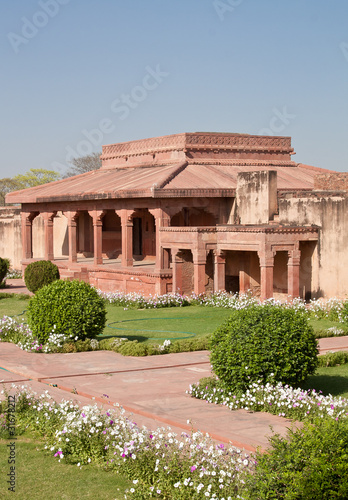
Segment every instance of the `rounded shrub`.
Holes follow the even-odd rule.
[[[314,372],[318,363],[318,349],[313,329],[309,324],[305,312],[273,305],[255,306],[240,310],[234,310],[228,320],[213,333],[211,340],[211,361],[214,372],[219,378],[223,386],[228,389],[245,391],[251,383],[260,380],[264,382],[280,382],[296,386]]]
[[[50,261],[41,260],[34,262],[30,263],[26,268],[24,274],[24,279],[26,286],[30,292],[35,293],[44,286],[48,285],[56,280],[59,280],[60,276],[58,267]]]
[[[52,283],[41,288],[29,301],[27,312],[27,317],[28,323],[34,335],[38,338],[39,342],[46,343],[51,332],[72,337],[77,340],[84,340],[87,338],[93,338],[102,333],[106,322],[106,313],[105,302],[98,294],[96,290],[87,283],[75,280],[71,281],[57,280]]]
[[[9,261],[8,259],[0,258],[0,285],[2,284],[7,274],[9,267]]]
[[[270,438],[271,448],[265,453],[258,451],[255,457],[255,469],[246,474],[244,485],[241,497],[247,500],[272,500],[319,500],[348,499],[348,418],[341,418],[337,421],[332,418],[326,418],[318,421],[313,425],[306,422],[303,427],[290,431],[287,437],[276,435]]]

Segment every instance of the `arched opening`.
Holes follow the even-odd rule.
[[[122,239],[121,220],[114,210],[107,210],[102,220],[102,254],[104,258],[112,259],[116,259],[121,255],[122,249]]]
[[[285,297],[278,297],[281,298],[285,298],[288,293],[288,260],[289,256],[287,251],[279,251],[275,253],[274,262],[274,269],[273,286],[274,294],[275,298],[277,298],[276,294],[279,294]]]
[[[94,247],[93,224],[93,220],[88,211],[81,211],[78,218],[77,223],[77,252],[80,256],[89,257],[93,257],[94,253]]]
[[[154,216],[146,209],[136,209],[132,216],[133,222],[133,258],[136,260],[142,260],[147,258],[151,259],[155,259],[156,255],[156,229]]]
[[[261,289],[260,284],[260,267],[258,254],[254,251],[226,251],[225,280],[225,288],[227,292],[234,293],[244,293],[250,290],[254,296],[260,296]]]
[[[300,296],[307,301],[311,300],[313,297],[313,290],[315,289],[313,281],[313,274],[314,258],[317,245],[317,241],[304,241],[300,243],[301,258],[300,263]]]

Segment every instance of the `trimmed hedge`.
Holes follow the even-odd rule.
[[[26,286],[30,292],[34,293],[43,287],[55,281],[60,279],[59,269],[55,264],[50,261],[44,260],[34,262],[30,263],[26,268],[24,274],[24,279]]]
[[[280,382],[296,386],[314,372],[318,363],[317,355],[318,349],[313,329],[309,324],[305,313],[275,305],[253,306],[246,309],[232,311],[230,318],[219,328],[213,333],[211,341],[211,362],[215,373],[219,378],[223,386],[227,389],[245,391],[251,383],[260,380],[264,382]]]
[[[31,297],[28,305],[27,314],[28,323],[34,335],[38,338],[39,342],[46,343],[51,332],[58,334],[63,334],[71,337],[77,340],[84,340],[87,338],[93,338],[102,333],[106,322],[106,313],[105,302],[98,294],[96,290],[87,283],[75,280],[71,281],[57,280],[52,283],[38,290],[35,296]]]

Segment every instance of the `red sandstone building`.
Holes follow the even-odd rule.
[[[146,295],[179,292],[185,294],[222,290],[244,292],[248,290],[264,298],[279,294],[309,298],[316,295],[345,295],[348,289],[346,276],[348,265],[345,249],[346,239],[345,215],[347,211],[346,187],[339,184],[343,175],[293,162],[291,138],[221,133],[185,133],[174,135],[103,146],[101,169],[52,183],[7,194],[6,202],[21,203],[22,267],[39,258],[51,259],[59,266],[62,277],[82,279],[105,291],[141,292]],[[35,255],[35,228],[42,233],[42,255]]]

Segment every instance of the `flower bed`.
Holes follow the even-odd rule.
[[[317,418],[331,417],[336,419],[348,417],[348,400],[342,397],[337,398],[330,395],[326,396],[313,390],[304,391],[304,390],[279,383],[274,385],[267,383],[263,385],[260,382],[251,384],[246,392],[238,395],[226,391],[218,386],[217,382],[204,379],[200,384],[196,384],[191,385],[187,393],[193,397],[204,400],[210,403],[224,405],[232,410],[239,409],[243,409],[249,411],[265,411],[280,416],[302,421],[305,420],[313,421]]]
[[[17,427],[19,431],[29,427],[46,438],[46,450],[58,459],[81,467],[95,462],[111,471],[122,473],[133,479],[133,486],[127,493],[126,498],[138,499],[155,498],[197,499],[201,498],[222,499],[235,498],[238,482],[238,472],[252,466],[252,461],[239,449],[215,443],[208,437],[199,432],[185,433],[179,437],[169,428],[159,428],[154,431],[139,427],[125,416],[125,412],[120,407],[105,411],[93,406],[85,406],[81,409],[69,400],[58,404],[52,399],[47,391],[38,396],[23,386],[16,389],[16,411]],[[6,414],[7,395],[2,391],[0,414]],[[6,436],[6,427],[2,426],[2,434]]]

